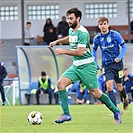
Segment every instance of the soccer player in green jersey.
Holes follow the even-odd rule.
[[[73,63],[62,75],[59,79],[57,83],[58,92],[63,113],[59,118],[54,121],[57,123],[62,123],[66,121],[70,121],[72,118],[69,111],[68,102],[68,98],[67,94],[66,89],[67,86],[80,80],[81,80],[83,84],[87,87],[92,95],[106,105],[108,109],[110,109],[114,114],[114,123],[117,124],[121,123],[122,119],[121,116],[121,112],[112,102],[106,94],[102,93],[98,87],[97,74],[97,69],[96,65],[94,61],[94,57],[92,55],[90,45],[90,36],[86,28],[81,25],[80,22],[82,15],[81,11],[77,8],[72,8],[67,11],[66,15],[68,20],[69,28],[70,26],[69,32],[69,36],[66,37],[55,41],[51,42],[49,46],[52,47],[59,43],[70,44],[71,50],[69,50],[58,48],[54,51],[56,55],[60,55],[64,54],[69,55],[73,57]]]

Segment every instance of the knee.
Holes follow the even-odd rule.
[[[62,90],[66,87],[61,83],[63,82],[58,81],[57,84],[57,85],[58,90]]]
[[[99,99],[101,97],[102,93],[100,90],[101,89],[92,89],[94,90],[90,90],[90,92],[93,96],[95,98]]]
[[[112,91],[113,89],[113,85],[109,84],[107,84],[107,89],[108,91]]]
[[[124,89],[123,88],[122,84],[117,84],[116,86],[118,91],[120,92]]]

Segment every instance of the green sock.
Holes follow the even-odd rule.
[[[62,91],[58,91],[59,96],[60,100],[61,108],[62,106],[63,114],[71,115],[70,114],[68,104],[68,96],[66,90],[60,90]]]
[[[101,97],[98,99],[107,106],[106,107],[114,113],[118,112],[119,110],[113,103],[105,93],[102,93]]]

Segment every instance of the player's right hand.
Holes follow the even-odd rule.
[[[49,46],[50,48],[51,46],[51,48],[57,44],[57,43],[58,42],[54,41],[50,43]]]

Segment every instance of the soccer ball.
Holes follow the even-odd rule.
[[[28,116],[28,122],[32,125],[40,125],[42,123],[43,119],[42,114],[40,112],[36,111],[32,111]]]

